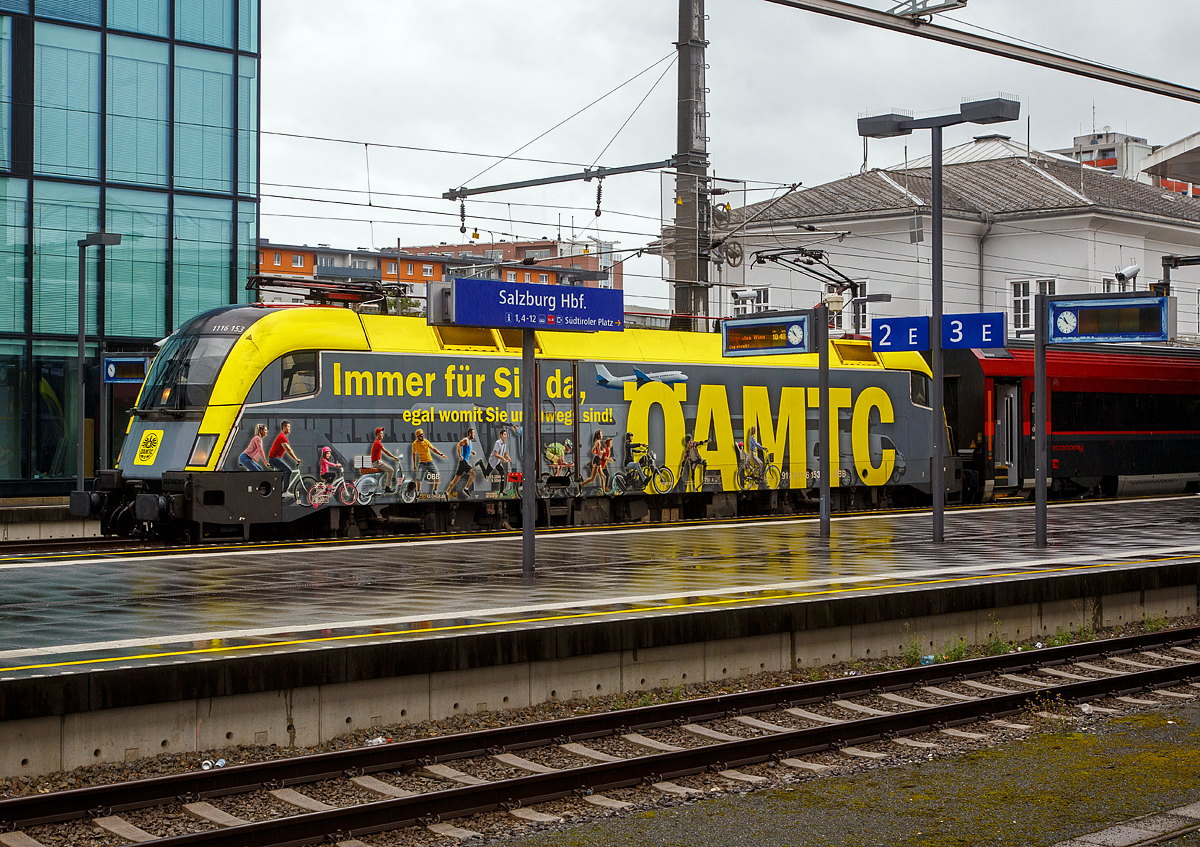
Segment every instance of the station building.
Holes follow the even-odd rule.
[[[104,457],[114,461],[137,386],[117,387],[102,405],[98,362],[100,354],[142,354],[187,319],[205,309],[245,299],[244,280],[257,266],[259,178],[259,0],[0,0],[0,269],[6,284],[0,303],[0,497],[61,495],[70,489],[76,473],[78,389],[77,354],[78,241],[94,231],[121,234],[121,245],[87,249],[87,341],[85,475]],[[107,445],[97,444],[99,413],[109,421]]]
[[[1007,312],[1009,337],[1033,337],[1033,297],[1040,293],[1059,295],[1145,289],[1162,278],[1162,255],[1200,255],[1200,201],[1172,187],[1126,177],[1072,156],[1031,150],[1003,135],[989,135],[944,151],[944,307],[946,312]],[[713,297],[712,315],[813,308],[827,286],[818,279],[773,263],[755,264],[754,253],[799,246],[825,251],[830,264],[860,284],[862,294],[890,293],[890,303],[853,303],[837,319],[844,331],[869,332],[871,316],[928,315],[932,306],[931,169],[928,157],[897,168],[875,169],[796,192],[771,205],[767,201],[733,210],[727,230],[751,219],[742,231],[746,259],[739,268],[722,267]],[[1178,326],[1181,338],[1200,336],[1200,273],[1196,267],[1172,271],[1172,294],[1178,297]],[[1133,283],[1118,281],[1116,272],[1136,263],[1143,271]]]

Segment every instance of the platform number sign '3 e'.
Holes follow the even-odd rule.
[[[134,464],[148,466],[153,464],[162,440],[164,430],[146,430],[143,434],[135,455]]]
[[[942,323],[942,349],[977,349],[1003,347],[1007,344],[1006,328],[1007,324],[1005,313],[973,313],[944,315]],[[877,318],[872,320],[872,349],[877,352],[923,351],[930,349],[929,330],[929,318],[924,316],[894,318]]]

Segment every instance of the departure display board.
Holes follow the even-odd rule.
[[[1050,304],[1047,343],[1105,343],[1163,341],[1171,340],[1175,333],[1175,316],[1172,298],[1144,296],[1102,299],[1052,300]]]
[[[764,314],[750,317],[725,319],[722,323],[723,356],[730,357],[812,352],[810,329],[812,325],[811,312],[801,312]]]

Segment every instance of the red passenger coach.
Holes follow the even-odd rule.
[[[1200,490],[1200,351],[1162,347],[1076,345],[1047,351],[1050,422],[1049,443],[1051,495],[1061,497],[1179,492]],[[1013,342],[1008,349],[945,351],[947,417],[963,459],[965,480],[977,500],[988,500],[998,493],[1024,493],[1032,489],[1034,476],[1034,351],[1032,343]]]

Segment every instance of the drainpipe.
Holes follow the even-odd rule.
[[[978,242],[978,302],[979,312],[984,312],[985,304],[984,261],[984,246],[993,228],[994,220],[990,213],[984,212],[980,218],[987,224]]]

